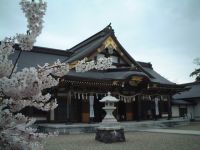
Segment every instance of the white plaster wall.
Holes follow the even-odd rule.
[[[200,100],[195,102],[197,102],[197,105],[195,105],[194,112],[195,119],[196,118],[200,118]]]
[[[187,114],[188,118],[192,119],[193,117],[194,119],[194,110],[195,106],[191,105],[187,106]]]
[[[179,107],[175,105],[173,105],[172,108],[172,117],[179,117]]]

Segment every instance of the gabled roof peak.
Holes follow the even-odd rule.
[[[111,23],[105,27],[102,31],[110,32],[114,33],[114,31],[111,25]]]
[[[114,34],[114,31],[111,26],[111,23],[108,25],[102,30],[88,38],[80,43],[67,50],[68,51],[73,53],[77,50],[86,45],[89,43],[90,43],[96,40],[101,37],[104,37],[109,35]]]

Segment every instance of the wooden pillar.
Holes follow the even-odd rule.
[[[66,113],[67,117],[67,122],[71,121],[70,120],[70,113],[71,109],[70,111],[71,99],[71,91],[68,91],[67,98],[67,109],[66,107],[67,111],[67,115]]]
[[[87,98],[89,97],[85,96],[84,95],[82,102],[82,122],[85,123],[89,123],[90,119],[89,114],[89,102]]]
[[[163,106],[164,104],[162,96],[160,96],[159,107],[159,117],[162,118],[163,114]]]
[[[164,100],[160,99],[159,104],[159,118],[162,118],[163,110],[163,101]]]
[[[50,111],[50,121],[54,121],[55,120],[55,116],[54,109],[53,109],[51,110]]]
[[[168,120],[170,120],[172,116],[171,104],[172,96],[170,94],[168,97]]]
[[[139,94],[137,101],[138,99],[138,106],[137,104],[138,109],[137,107],[137,111],[138,115],[137,113],[138,118],[137,116],[137,121],[139,121],[143,118],[140,117],[142,117],[141,112],[141,100],[142,100],[140,95]]]
[[[131,109],[133,109],[132,105],[132,101],[131,103],[126,103],[126,120],[129,121],[133,120],[133,110]]]

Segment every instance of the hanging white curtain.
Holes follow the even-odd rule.
[[[90,109],[89,107],[90,113],[90,118],[94,117],[94,107],[93,109],[94,103],[94,96],[89,96],[89,103]]]
[[[155,101],[155,111],[156,115],[159,115],[159,107],[158,102],[159,100],[156,96]]]

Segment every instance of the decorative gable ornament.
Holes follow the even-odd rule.
[[[110,44],[107,49],[108,49],[108,53],[111,54],[113,54],[114,50],[112,46]]]
[[[117,45],[111,37],[108,37],[103,44],[105,48],[113,47],[111,48],[116,49],[117,49]]]
[[[101,57],[95,62],[94,60],[87,62],[86,63],[87,58],[85,58],[77,63],[75,68],[76,70],[76,72],[84,72],[94,69],[100,70],[104,70],[115,67],[112,64],[112,59],[111,57],[107,58],[103,57]]]

